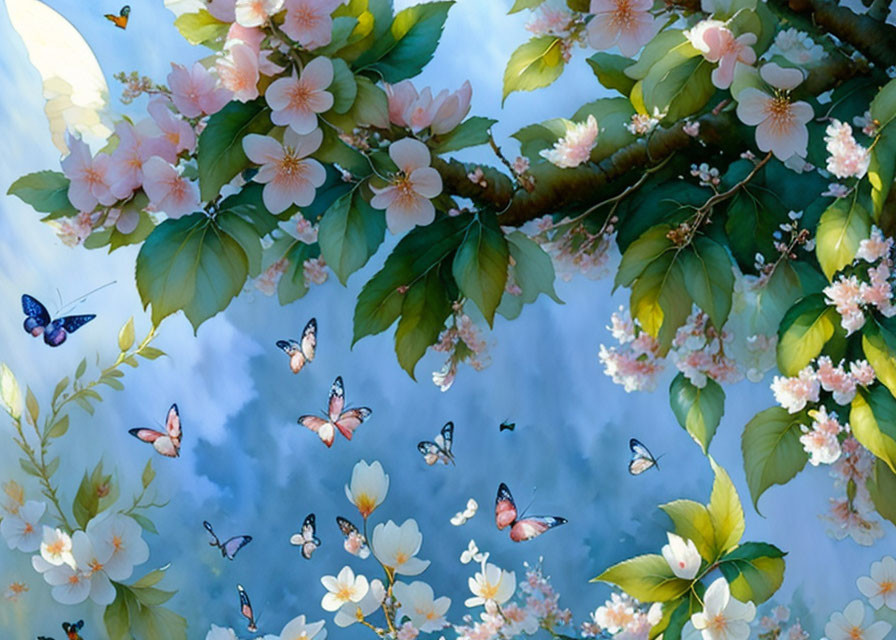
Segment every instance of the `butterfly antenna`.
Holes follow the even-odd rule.
[[[84,302],[91,295],[107,287],[117,283],[117,281],[113,280],[102,285],[82,295],[76,297],[70,302],[62,307],[56,314],[60,315],[74,307],[76,305]],[[60,304],[62,303],[61,294],[60,295]]]
[[[657,470],[659,470],[659,467],[658,460],[665,456],[665,454],[661,454],[658,456],[654,457],[654,465]]]
[[[523,510],[518,513],[517,520],[522,519],[523,517],[528,511],[535,499],[535,495],[537,491],[537,486],[533,487],[533,492],[529,502]]]

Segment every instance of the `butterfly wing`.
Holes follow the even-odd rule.
[[[320,545],[320,541],[316,536],[316,521],[315,516],[312,512],[304,519],[301,529],[301,533],[293,536],[290,543],[301,547],[301,554],[306,559],[310,559],[312,554]]]
[[[515,428],[515,423],[506,420],[501,423],[499,427],[499,431],[510,430],[508,431],[513,431]]]
[[[212,546],[220,547],[220,543],[218,538],[213,530],[212,525],[207,521],[203,521],[203,526],[209,533],[212,537],[213,541],[209,543],[211,547]]]
[[[429,441],[420,441],[417,446],[418,450],[424,457],[426,464],[431,465],[435,464],[439,459],[440,448],[436,443]]]
[[[639,475],[652,467],[657,465],[657,461],[645,445],[636,439],[631,438],[629,445],[632,456],[628,466],[630,474],[635,475]]]
[[[179,450],[182,430],[178,407],[177,407],[176,403],[171,405],[166,417],[166,431],[169,437]]]
[[[36,337],[40,335],[51,321],[50,315],[44,305],[35,298],[27,294],[23,294],[21,298],[22,309],[26,316],[24,323],[24,327],[25,331]]]
[[[178,453],[179,447],[176,447],[172,441],[167,435],[155,430],[142,428],[129,429],[130,434],[142,441],[153,445],[157,452],[168,457],[178,457]]]
[[[365,407],[361,407],[348,410],[341,414],[338,419],[334,422],[335,426],[346,439],[351,440],[354,430],[372,413],[371,409]]]
[[[341,532],[345,536],[344,546],[345,550],[363,559],[367,558],[370,553],[366,539],[356,526],[348,520],[342,517],[337,516],[336,520]]]
[[[331,387],[328,405],[328,415],[331,422],[335,423],[340,417],[343,411],[345,403],[344,396],[344,387],[342,378],[339,375],[334,381]]]
[[[442,447],[444,453],[449,459],[453,459],[452,446],[453,442],[454,426],[453,422],[449,421],[443,427],[440,432],[443,440]]]
[[[253,610],[248,595],[242,586],[237,584],[240,600],[241,614],[247,619],[248,623],[247,627],[250,632],[254,632],[257,630]]]
[[[561,517],[545,516],[534,516],[525,518],[514,523],[510,531],[510,538],[515,542],[520,542],[530,540],[555,527],[565,524],[567,520]]]
[[[110,21],[116,26],[122,29],[126,29],[128,21],[130,9],[127,5],[121,11],[119,15],[111,14],[104,14],[104,17]]]
[[[239,550],[252,541],[252,537],[247,535],[231,537],[220,546],[223,556],[229,560],[233,560]]]
[[[506,484],[502,482],[499,486],[497,493],[495,507],[495,518],[498,529],[502,530],[516,521],[518,515],[516,506],[512,496]]]
[[[301,351],[305,359],[309,362],[314,359],[316,350],[316,342],[317,323],[315,318],[311,318],[303,329],[301,340]]]
[[[301,345],[294,340],[289,340],[287,341],[281,340],[276,343],[290,358],[290,368],[293,373],[297,373],[303,368],[306,363],[306,358],[302,352]]]
[[[298,418],[298,423],[315,432],[321,439],[327,447],[332,446],[335,436],[335,431],[332,423],[320,417],[311,415],[305,415]]]
[[[84,315],[67,316],[59,319],[53,322],[61,322],[61,326],[69,333],[73,333],[82,326],[95,318],[96,314],[86,314]]]

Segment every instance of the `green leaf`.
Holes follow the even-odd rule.
[[[853,261],[861,241],[869,237],[871,222],[868,212],[857,200],[844,198],[835,200],[822,215],[816,232],[816,255],[825,275],[831,281],[836,272]]]
[[[279,227],[280,220],[265,207],[263,201],[263,191],[264,185],[254,182],[248,182],[237,192],[224,198],[219,204],[218,211],[230,211],[249,221],[253,226],[260,237],[266,235]],[[322,189],[326,189],[326,185],[317,191],[318,198]]]
[[[132,513],[128,515],[133,519],[146,531],[154,534],[158,534],[158,530],[150,519],[143,515],[138,513]]]
[[[236,101],[230,102],[219,112],[210,116],[206,127],[199,136],[197,156],[199,171],[199,185],[202,200],[209,201],[218,196],[220,189],[251,164],[244,152],[242,144],[243,138],[250,133],[265,134],[271,130],[270,109],[262,96],[252,101],[244,103]]]
[[[791,414],[786,409],[776,406],[760,412],[748,422],[743,432],[741,445],[747,481],[754,507],[758,513],[758,499],[773,484],[785,484],[804,468],[809,457],[799,440],[801,424],[809,424],[809,419],[805,412]]]
[[[230,24],[218,20],[205,9],[201,9],[199,12],[182,14],[175,19],[174,25],[185,39],[191,44],[196,45],[223,38],[227,33]]]
[[[326,262],[344,286],[350,275],[365,265],[374,254],[383,240],[386,226],[383,212],[372,208],[361,194],[360,189],[354,189],[334,202],[325,214],[320,223],[318,237],[321,252]]]
[[[514,4],[508,12],[508,14],[516,13],[525,9],[535,9],[540,5],[546,0],[515,0]]]
[[[69,382],[69,378],[66,376],[58,382],[54,390],[52,398],[52,402],[55,403],[68,386]]]
[[[731,309],[734,278],[730,257],[724,247],[708,237],[703,236],[695,239],[692,245],[693,251],[682,251],[680,255],[686,288],[691,297],[698,306],[708,314],[714,327],[720,330],[725,324]]]
[[[828,306],[822,294],[813,294],[800,300],[788,310],[781,322],[778,335],[779,339],[777,347],[777,362],[779,370],[786,376],[795,376],[822,352],[823,347],[834,334],[839,319],[834,307]]]
[[[439,269],[430,269],[425,276],[410,287],[404,297],[401,309],[401,315],[395,335],[395,349],[399,363],[415,381],[414,373],[416,364],[425,353],[428,347],[436,342],[445,325],[446,320],[452,312],[452,302],[448,295]]]
[[[48,433],[48,438],[57,438],[63,436],[67,431],[69,427],[69,418],[68,414],[65,414],[56,421],[51,427]]]
[[[665,114],[664,121],[675,122],[698,112],[705,107],[716,91],[711,79],[712,65],[706,61],[690,43],[687,42],[669,52],[669,56],[653,66],[643,81],[644,107],[649,114]],[[683,62],[677,62],[680,49],[686,55],[691,57]]]
[[[632,558],[619,563],[609,568],[592,580],[614,584],[634,598],[642,601],[664,602],[676,599],[685,593],[690,585],[689,581],[675,577],[663,556],[655,554],[649,554]]]
[[[8,188],[7,195],[14,195],[33,207],[37,212],[55,214],[54,217],[73,216],[79,212],[70,203],[67,195],[70,182],[62,173],[51,171],[40,171],[20,177]]]
[[[319,244],[309,245],[296,241],[285,255],[289,263],[278,284],[278,299],[281,305],[286,305],[302,297],[307,293],[308,289],[304,276],[304,265],[305,261],[319,256]]]
[[[139,353],[139,355],[149,360],[153,360],[164,355],[166,355],[164,351],[153,347],[147,346],[142,349]]]
[[[752,601],[755,605],[766,601],[776,592],[783,582],[785,566],[784,553],[775,546],[764,543],[747,542],[720,558],[719,568],[725,578],[729,582],[732,596],[741,601]]]
[[[103,473],[103,464],[101,459],[88,477],[85,471],[74,500],[72,509],[74,517],[81,529],[85,528],[88,522],[105,508],[111,502],[110,498],[117,497],[117,490],[113,490],[112,476]]]
[[[256,277],[261,273],[262,255],[261,239],[256,227],[238,214],[242,209],[220,210],[215,218],[216,225],[237,242],[245,254],[248,261],[248,273],[250,277]]]
[[[20,389],[15,377],[7,365],[4,363],[0,365],[0,395],[7,411],[14,420],[18,420],[21,415],[22,405],[22,401]]]
[[[323,140],[320,148],[311,155],[323,163],[334,164],[352,173],[356,177],[364,177],[371,174],[371,170],[368,161],[362,154],[345,144],[338,136],[337,132],[330,127],[323,127]]]
[[[118,344],[121,352],[126,352],[133,346],[135,339],[135,333],[133,315],[121,328],[118,335]]]
[[[82,377],[86,371],[87,363],[86,356],[80,362],[75,372],[75,378],[78,379]]]
[[[710,459],[715,475],[708,511],[713,525],[714,533],[714,545],[718,556],[736,546],[743,535],[745,528],[744,515],[737,492],[725,469]]]
[[[545,294],[559,304],[563,304],[554,290],[555,272],[551,258],[538,244],[520,231],[513,231],[506,238],[509,251],[513,264],[514,280],[521,290],[519,297],[525,305],[534,302],[540,294]]]
[[[852,401],[849,422],[856,439],[877,457],[885,462],[896,474],[896,400],[884,386],[875,386],[868,390],[860,389]]]
[[[679,640],[684,626],[689,622],[692,615],[703,610],[701,603],[694,593],[689,593],[686,599],[685,599],[672,610],[666,627],[663,631],[662,636],[664,640]],[[649,633],[653,634],[653,627]]]
[[[358,65],[368,65],[368,61],[375,61],[368,66],[378,71],[386,82],[393,83],[418,75],[422,69],[432,58],[439,41],[449,9],[454,4],[453,0],[446,0],[410,6],[396,14],[388,33],[376,41],[372,49],[362,56],[358,61]]]
[[[19,461],[20,466],[24,472],[35,477],[41,478],[41,475],[37,468],[28,459],[24,458],[20,458]]]
[[[356,76],[358,95],[350,113],[353,120],[361,126],[375,126],[383,128],[389,128],[388,101],[386,93],[369,79],[364,76]]]
[[[715,548],[715,536],[712,522],[707,507],[697,502],[690,500],[678,500],[664,504],[659,507],[669,516],[673,523],[675,533],[683,538],[692,540],[701,556],[708,562],[712,562],[716,559]]]
[[[127,591],[124,585],[113,583],[116,593],[116,598],[111,604],[107,606],[104,612],[103,618],[106,629],[106,632],[111,640],[131,640],[130,633],[130,622],[127,599]]]
[[[152,458],[148,459],[141,476],[141,482],[144,489],[149,487],[156,475],[152,465]]]
[[[668,58],[672,51],[685,52],[686,48],[678,49],[682,45],[688,43],[683,31],[676,29],[664,29],[647,44],[641,52],[637,61],[632,65],[626,68],[625,72],[627,76],[636,80],[644,79],[648,74],[653,66]],[[680,62],[683,58],[676,58]]]
[[[434,137],[435,143],[431,150],[435,155],[489,143],[489,130],[498,120],[479,116],[473,116],[464,121],[449,133]]]
[[[332,107],[332,111],[338,114],[343,114],[349,111],[353,105],[358,93],[358,86],[355,80],[355,77],[346,62],[340,58],[332,58],[334,73],[333,81],[327,89],[334,97],[334,102]]]
[[[651,262],[637,279],[631,289],[630,306],[633,317],[637,318],[643,328],[659,342],[661,354],[665,354],[671,345],[678,328],[686,322],[691,310],[692,302],[686,286],[684,272],[675,252],[667,252]]]
[[[888,388],[891,394],[896,394],[896,335],[889,328],[872,318],[867,321],[862,329],[862,346],[865,357],[873,369],[877,379]]]
[[[632,59],[619,55],[599,52],[586,59],[601,85],[609,89],[615,90],[625,96],[629,96],[635,81],[624,73],[625,69],[635,63]]]
[[[39,417],[39,404],[30,387],[26,387],[26,397],[25,401],[27,410],[32,424],[36,425]]]
[[[896,474],[881,460],[877,458],[872,472],[867,480],[866,485],[872,502],[877,513],[896,525]]]
[[[697,387],[680,372],[673,380],[670,387],[670,401],[672,409],[679,423],[701,447],[704,453],[708,452],[709,445],[724,413],[725,394],[721,387],[714,380],[707,378],[705,386],[701,388]]]
[[[240,291],[248,275],[249,265],[247,256],[239,242],[222,229],[201,211],[191,215],[164,221],[157,227],[142,246],[137,258],[136,271],[137,284],[144,307],[152,305],[152,321],[156,326],[164,318],[182,309],[195,330],[206,320],[226,308],[229,303]]]
[[[541,36],[532,39],[515,50],[509,61],[504,75],[502,105],[510,93],[517,91],[529,91],[549,85],[561,75],[564,67],[564,62],[562,52],[562,39],[552,36]]]
[[[506,282],[509,253],[507,242],[494,214],[480,212],[468,228],[467,233],[456,254],[453,262],[452,271],[454,278],[464,295],[473,300],[489,324],[493,325],[494,315],[503,294]]]
[[[879,132],[877,141],[871,150],[870,160],[868,170],[868,179],[872,188],[871,195],[875,219],[879,218],[896,175],[896,122],[892,122]]]

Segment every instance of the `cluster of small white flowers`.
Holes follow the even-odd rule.
[[[811,410],[808,414],[814,419],[810,428],[804,425],[800,426],[802,434],[799,439],[805,451],[810,454],[809,462],[814,466],[821,464],[833,464],[840,457],[841,449],[839,438],[840,433],[849,431],[848,423],[843,425],[839,423],[837,414],[833,412],[829,414],[824,406],[820,406],[817,410]]]
[[[831,393],[834,401],[841,406],[847,406],[855,396],[858,386],[868,387],[875,381],[875,372],[865,359],[850,362],[847,371],[843,361],[836,368],[828,356],[821,356],[816,361],[816,370],[809,364],[793,377],[775,376],[771,386],[777,402],[790,413],[796,413],[803,410],[808,404],[819,402],[821,390]]]
[[[821,61],[826,55],[822,46],[814,42],[808,34],[794,28],[790,28],[777,33],[773,44],[768,51],[768,56],[780,55],[794,64],[806,67]]]
[[[759,637],[763,640],[809,640],[809,634],[802,626],[799,620],[788,626],[791,614],[790,609],[782,605],[778,605],[773,608],[770,615],[763,616],[758,619]]]
[[[857,143],[853,136],[851,127],[848,123],[844,123],[834,119],[831,124],[826,127],[825,134],[826,149],[829,155],[826,165],[827,170],[835,176],[842,179],[851,177],[862,178],[867,172],[870,161],[870,150]]]
[[[627,640],[646,640],[653,621],[648,609],[643,606],[635,599],[624,593],[612,593],[611,598],[591,613],[591,620],[582,625],[581,634],[585,638],[596,637],[606,634],[623,638]]]
[[[326,269],[326,263],[322,257],[306,259],[303,264],[303,275],[305,287],[308,287],[312,284],[322,285],[328,278],[328,272]]]
[[[599,359],[604,366],[604,373],[612,378],[614,383],[622,385],[627,392],[638,391],[653,391],[656,386],[656,377],[663,368],[664,362],[659,356],[659,346],[655,339],[642,329],[638,323],[632,320],[627,309],[620,306],[619,311],[612,314],[611,323],[607,328],[619,343],[619,347],[600,346]]]
[[[455,314],[454,325],[442,331],[438,342],[432,347],[434,351],[451,354],[441,369],[432,373],[433,383],[443,391],[447,391],[453,384],[456,377],[458,364],[463,361],[478,371],[487,367],[491,361],[487,350],[488,345],[480,330],[470,317],[463,312],[462,305],[455,304]]]
[[[824,517],[831,525],[827,533],[838,540],[850,537],[857,543],[864,546],[871,546],[876,539],[883,537],[884,533],[879,521],[875,519],[875,509],[869,495],[866,483],[872,472],[874,463],[874,456],[852,436],[848,436],[841,444],[842,456],[831,468],[831,474],[835,480],[835,486],[841,489],[844,494],[839,498],[830,498],[830,512]],[[850,488],[854,489],[854,495],[850,497]]]
[[[709,378],[719,382],[736,382],[744,377],[736,362],[725,354],[724,345],[733,341],[733,336],[724,330],[720,332],[708,324],[709,317],[702,311],[694,309],[683,326],[679,328],[673,341],[670,354],[676,366],[695,387],[704,388]]]
[[[862,116],[857,116],[853,118],[853,124],[858,127],[861,127],[862,131],[866,136],[873,137],[877,135],[880,124],[871,115],[870,110],[866,110]]]
[[[651,132],[658,124],[661,118],[660,114],[654,112],[654,115],[642,114],[634,114],[631,118],[631,122],[624,126],[632,135],[645,135]]]
[[[555,227],[562,227],[569,222],[569,218],[565,218],[556,223],[549,214],[526,223],[519,229],[541,246],[551,257],[557,277],[567,282],[571,281],[574,275],[579,274],[593,280],[601,279],[610,273],[610,265],[614,260],[616,252],[615,245],[612,239],[618,219],[613,215],[598,233],[592,234],[581,223],[562,233],[551,233]]]
[[[718,169],[714,167],[710,167],[707,163],[698,164],[692,164],[690,168],[690,175],[699,178],[700,186],[706,186],[715,187],[720,184],[720,174]]]

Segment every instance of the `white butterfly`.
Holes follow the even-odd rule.
[[[474,540],[471,539],[466,550],[461,554],[460,558],[461,564],[468,564],[473,561],[481,563],[487,559],[489,555],[488,553],[481,553]]]
[[[12,26],[22,38],[30,60],[43,80],[43,94],[46,100],[45,112],[49,123],[53,143],[63,154],[68,152],[65,135],[67,129],[83,136],[88,143],[104,143],[112,132],[110,115],[108,111],[108,87],[95,54],[76,28],[61,15],[39,0],[6,0],[6,5]]]
[[[451,524],[455,526],[461,526],[464,524],[476,514],[478,509],[478,503],[471,497],[467,502],[465,510],[461,512],[457,512],[450,520]]]

